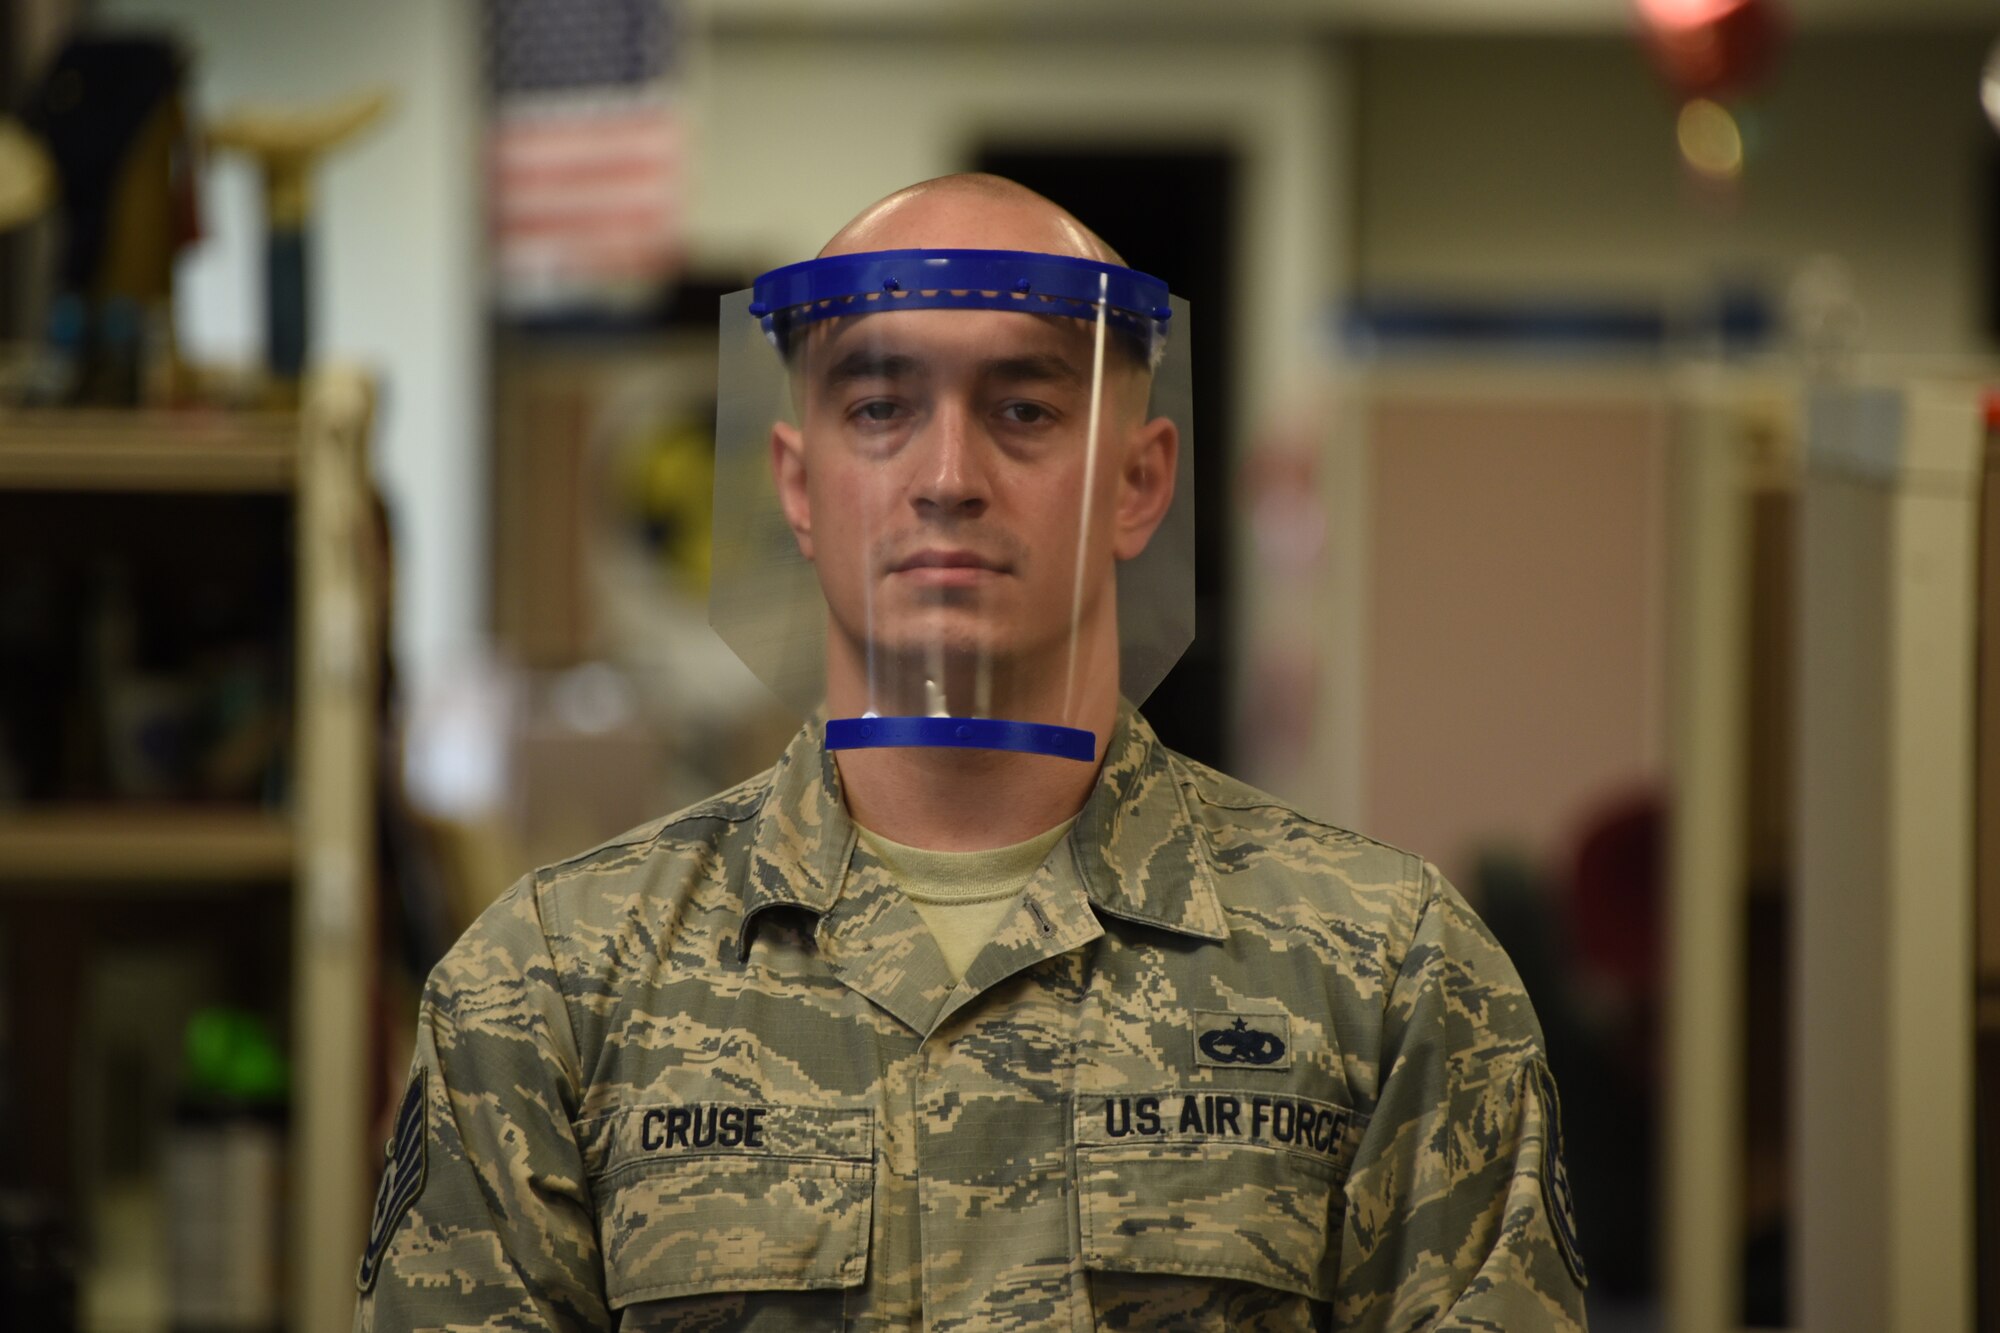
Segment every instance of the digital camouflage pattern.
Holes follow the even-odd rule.
[[[912,906],[855,836],[831,762],[810,725],[768,774],[521,881],[480,918],[429,980],[416,1058],[427,1086],[429,1161],[421,1195],[391,1224],[356,1330],[937,1330],[1172,1329],[1533,1330],[1582,1326],[1582,1298],[1561,1185],[1556,1108],[1537,1023],[1513,968],[1458,894],[1420,858],[1328,825],[1171,752],[1128,710],[1082,817],[1034,875],[1002,929],[956,984]]]

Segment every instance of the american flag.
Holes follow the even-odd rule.
[[[485,0],[489,85],[492,94],[488,160],[492,245],[501,309],[519,315],[642,304],[676,274],[681,254],[681,189],[684,149],[678,81],[684,25],[678,0]]]

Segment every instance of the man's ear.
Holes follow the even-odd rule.
[[[1173,502],[1178,467],[1179,433],[1175,422],[1162,416],[1142,425],[1128,446],[1119,477],[1119,496],[1114,518],[1113,555],[1122,562],[1142,553]]]
[[[814,558],[810,501],[802,436],[797,428],[787,423],[773,423],[770,444],[774,483],[782,511],[795,537],[801,554],[809,561]]]

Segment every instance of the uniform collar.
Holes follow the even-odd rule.
[[[794,738],[772,772],[770,788],[757,818],[743,893],[743,912],[737,942],[738,958],[747,958],[750,925],[758,913],[773,906],[797,906],[823,916],[838,897],[857,838],[841,792],[836,764],[822,745],[823,723],[818,717],[809,720]]]
[[[1207,841],[1188,807],[1182,763],[1159,740],[1148,723],[1128,704],[1123,704],[1109,741],[1099,778],[1068,839],[1091,903],[1108,914],[1206,940],[1223,940],[1228,935],[1216,891]]]
[[[1207,843],[1188,807],[1179,764],[1135,709],[1122,704],[1096,784],[1065,843],[1090,901],[1103,913],[1199,939],[1220,941],[1228,935],[1215,888]],[[824,748],[817,718],[801,728],[772,774],[771,787],[757,819],[744,893],[737,954],[746,956],[751,921],[765,908],[792,905],[823,916],[842,892],[856,841],[832,757]]]

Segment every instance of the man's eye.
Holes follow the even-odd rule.
[[[852,415],[855,419],[872,423],[884,423],[894,420],[899,414],[900,410],[897,404],[883,400],[873,400],[862,404],[853,410]]]
[[[1014,424],[1021,425],[1039,425],[1048,423],[1054,419],[1054,413],[1044,405],[1030,402],[1016,402],[1005,405],[1001,410],[1001,415]]]

